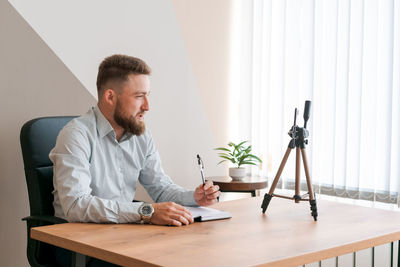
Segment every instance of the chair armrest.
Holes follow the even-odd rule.
[[[27,222],[27,255],[30,266],[35,267],[50,267],[59,266],[54,264],[55,248],[54,246],[42,242],[34,239],[31,239],[30,235],[32,227],[36,227],[55,224],[66,223],[67,221],[63,219],[54,216],[48,215],[33,215],[21,219]]]
[[[58,217],[47,215],[32,215],[34,216],[29,216],[21,219],[24,221],[33,221],[45,223],[54,224],[67,223],[68,221],[64,219]]]

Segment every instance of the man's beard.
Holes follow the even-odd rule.
[[[137,121],[134,116],[130,116],[128,117],[124,115],[123,109],[121,104],[119,100],[117,100],[117,102],[114,114],[114,121],[120,126],[127,132],[131,133],[134,135],[139,136],[144,133],[145,129],[145,123],[141,121]]]

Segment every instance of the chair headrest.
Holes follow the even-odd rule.
[[[47,117],[37,118],[29,121],[24,124],[21,130],[20,136],[20,140],[24,162],[25,170],[33,169],[38,167],[49,166],[53,166],[48,156],[50,151],[55,145],[57,137],[61,129],[72,119],[77,116],[59,116],[57,117]]]

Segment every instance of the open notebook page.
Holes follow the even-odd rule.
[[[205,207],[186,207],[188,206],[184,207],[187,208],[192,214],[195,221],[206,221],[224,219],[230,218],[232,217],[230,213],[225,211],[221,211],[216,209]]]

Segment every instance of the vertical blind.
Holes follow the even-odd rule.
[[[305,100],[312,100],[311,116],[307,126],[310,132],[309,143],[306,149],[316,192],[340,196],[399,203],[400,177],[400,0],[237,0],[234,5],[232,27],[230,121],[230,137],[233,141],[250,140],[253,146],[253,152],[261,156],[264,162],[260,168],[253,168],[252,172],[273,178],[278,168],[290,139],[287,133],[293,123],[294,108],[299,107],[298,125],[303,126],[302,118]],[[292,152],[281,177],[282,187],[293,188],[295,153]],[[304,171],[301,176],[304,182]]]

